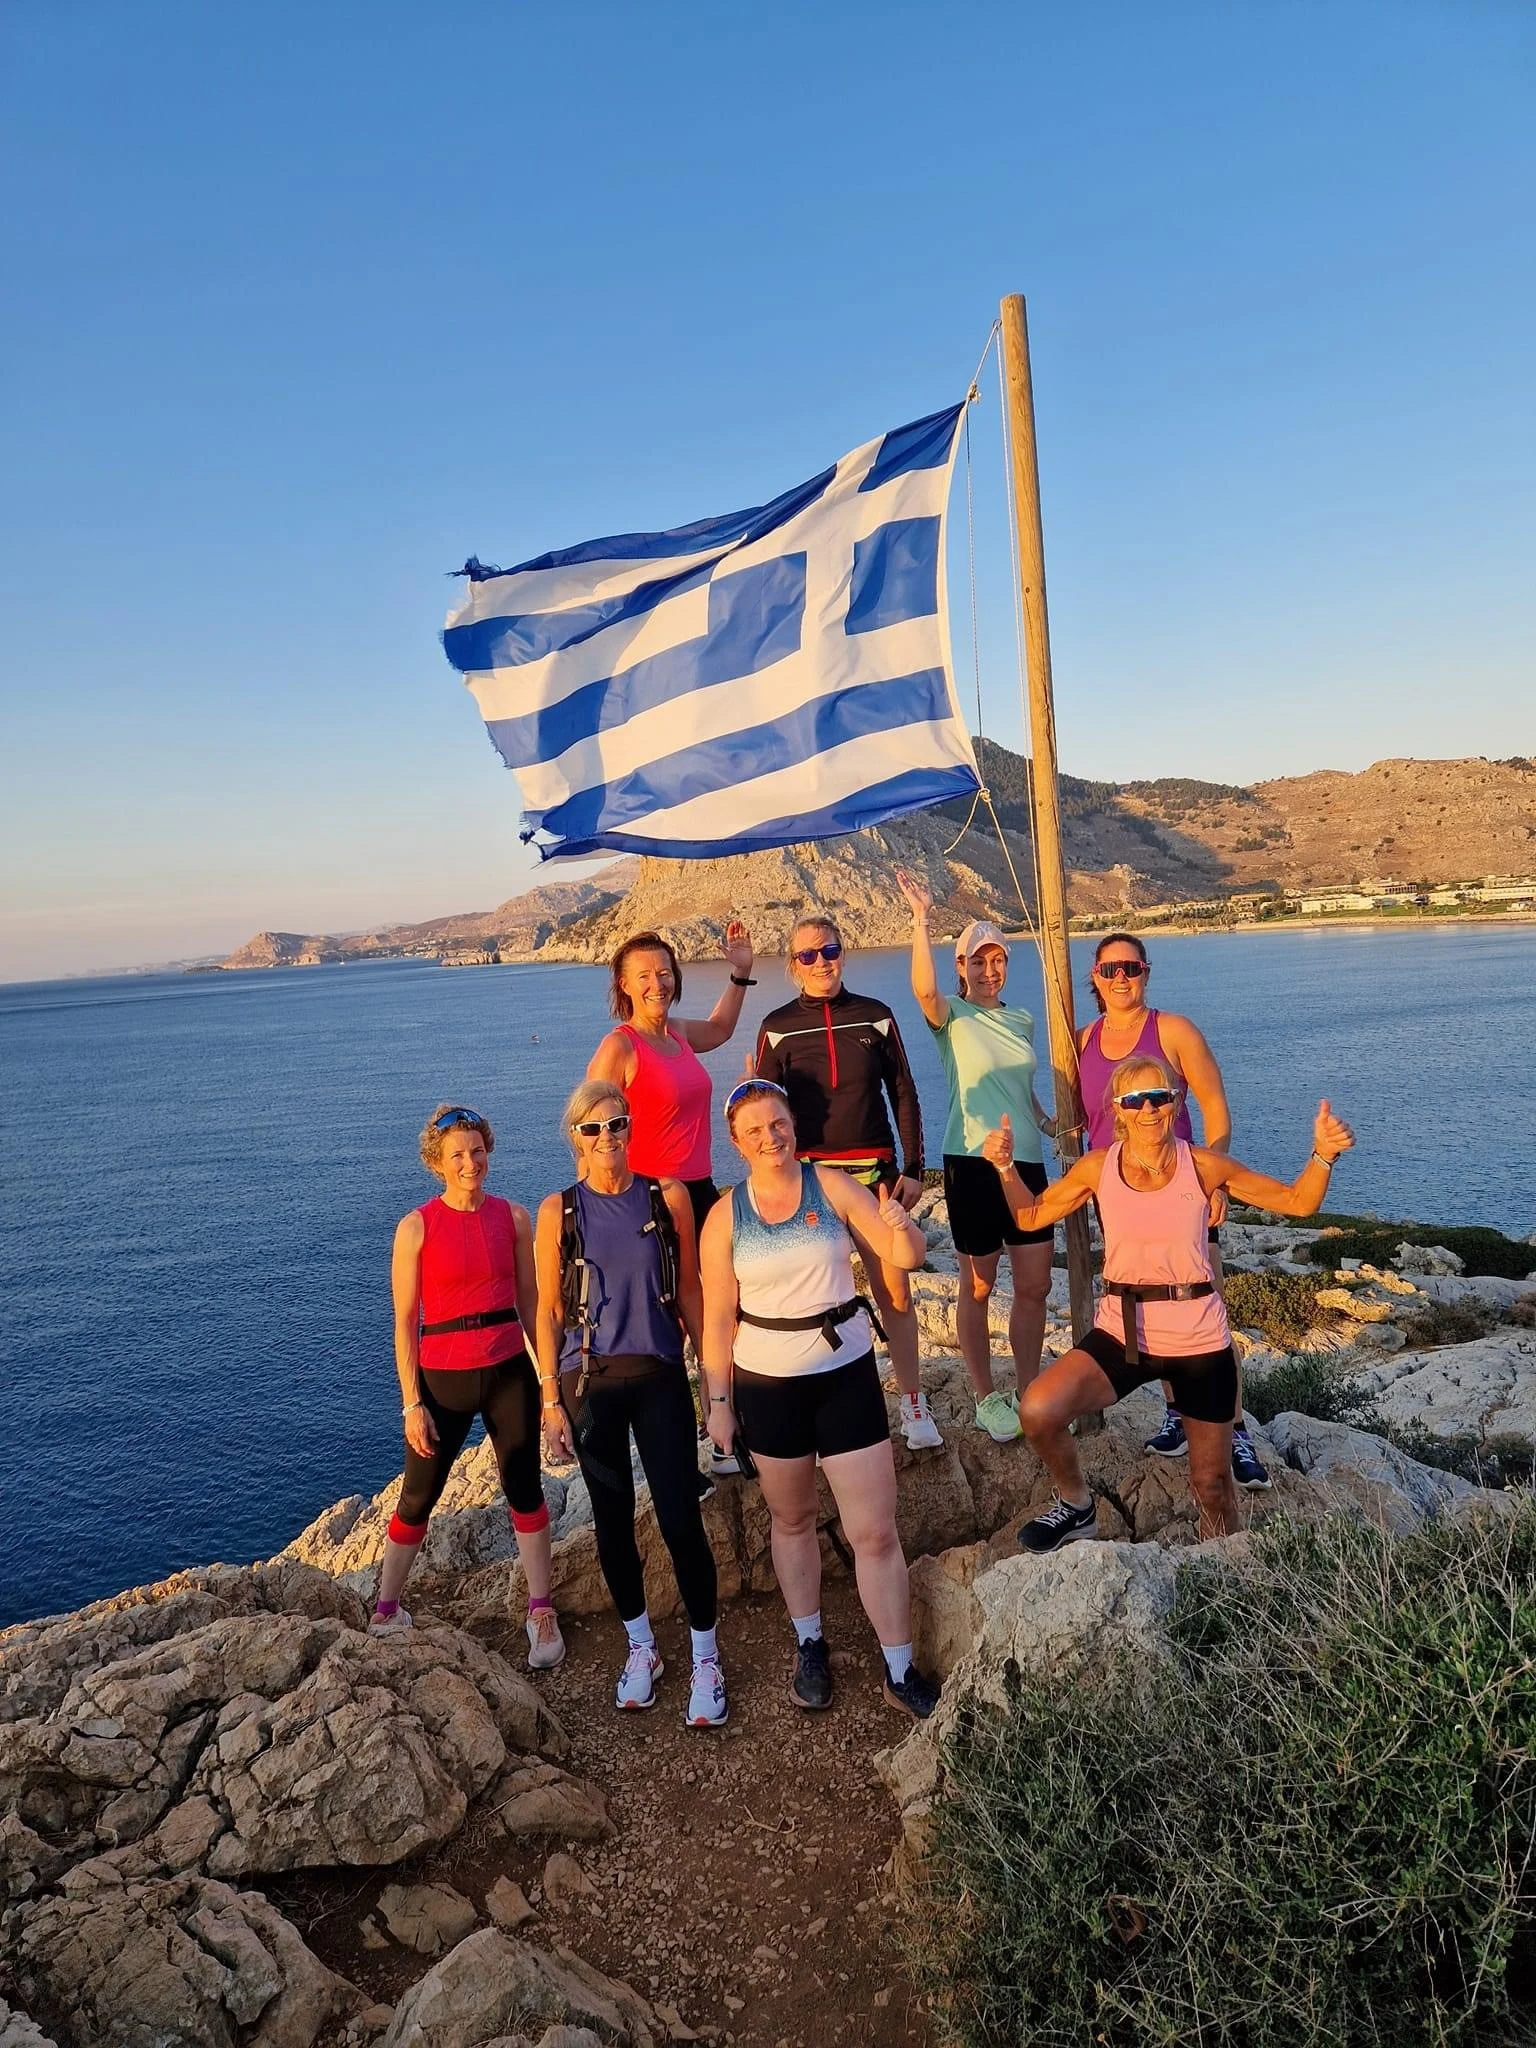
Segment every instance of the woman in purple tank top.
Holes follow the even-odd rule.
[[[987,1135],[982,1152],[998,1170],[1008,1208],[1020,1230],[1046,1228],[1096,1199],[1104,1231],[1104,1282],[1093,1329],[1022,1390],[1019,1413],[1025,1436],[1052,1476],[1058,1495],[1052,1508],[1019,1529],[1018,1542],[1037,1555],[1096,1534],[1095,1508],[1070,1431],[1078,1417],[1111,1405],[1152,1378],[1171,1381],[1185,1419],[1191,1490],[1198,1501],[1200,1536],[1233,1533],[1238,1523],[1232,1466],[1232,1417],[1236,1395],[1236,1367],[1207,1237],[1208,1204],[1219,1191],[1283,1216],[1311,1216],[1324,1202],[1334,1160],[1354,1144],[1352,1133],[1323,1100],[1314,1122],[1311,1156],[1289,1184],[1262,1175],[1224,1153],[1177,1137],[1176,1121],[1183,1094],[1178,1077],[1164,1060],[1137,1054],[1121,1062],[1110,1076],[1115,1142],[1090,1151],[1040,1197],[1032,1197],[1013,1164],[1013,1133],[1007,1125]]]

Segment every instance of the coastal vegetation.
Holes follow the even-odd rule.
[[[1335,1267],[1347,1258],[1374,1264],[1388,1264],[1400,1245],[1440,1247],[1457,1254],[1465,1274],[1523,1279],[1536,1271],[1536,1245],[1509,1237],[1499,1230],[1484,1226],[1428,1225],[1322,1212],[1313,1221],[1327,1233],[1316,1238],[1305,1255],[1318,1266]]]
[[[966,2048],[1242,2044],[1242,2048],[1324,2048],[1333,2044],[1493,2042],[1528,2015],[1536,1963],[1536,1900],[1527,1869],[1536,1828],[1536,1505],[1523,1499],[1510,1515],[1436,1524],[1397,1540],[1343,1516],[1313,1527],[1279,1521],[1256,1533],[1249,1552],[1184,1564],[1162,1658],[1116,1656],[1100,1671],[1011,1675],[1006,1709],[969,1703],[948,1746],[927,1877],[923,1969],[949,2040]]]

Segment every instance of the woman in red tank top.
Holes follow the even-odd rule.
[[[711,1082],[697,1055],[727,1043],[738,1024],[754,958],[750,932],[734,918],[725,926],[724,951],[731,977],[707,1020],[674,1018],[671,1011],[682,993],[683,971],[671,943],[653,931],[637,933],[624,941],[612,958],[610,1007],[619,1024],[603,1038],[588,1066],[587,1079],[617,1084],[629,1102],[633,1120],[630,1153],[632,1170],[646,1177],[679,1179],[687,1188],[699,1228],[717,1196],[711,1168]]]
[[[1232,1533],[1239,1523],[1231,1460],[1236,1366],[1207,1241],[1210,1201],[1219,1192],[1277,1214],[1301,1217],[1316,1213],[1327,1193],[1333,1163],[1355,1140],[1324,1099],[1314,1122],[1312,1154],[1294,1182],[1284,1184],[1246,1167],[1226,1153],[1192,1145],[1174,1134],[1183,1090],[1167,1062],[1137,1055],[1118,1064],[1110,1081],[1117,1141],[1088,1153],[1036,1200],[1013,1167],[1013,1132],[1006,1126],[987,1135],[982,1152],[999,1171],[1005,1200],[1020,1230],[1048,1227],[1097,1198],[1104,1232],[1104,1290],[1093,1329],[1027,1386],[1019,1399],[1022,1429],[1057,1486],[1056,1505],[1019,1529],[1018,1542],[1037,1555],[1095,1535],[1095,1509],[1069,1429],[1080,1416],[1105,1409],[1146,1381],[1162,1378],[1172,1385],[1184,1418],[1191,1489],[1198,1500],[1200,1536]]]
[[[552,1669],[566,1654],[552,1602],[549,1519],[540,1474],[540,1403],[536,1371],[525,1342],[521,1311],[536,1306],[532,1224],[527,1210],[483,1189],[494,1139],[488,1120],[463,1107],[440,1105],[420,1135],[421,1162],[444,1183],[440,1196],[404,1216],[396,1230],[392,1262],[396,1364],[403,1408],[406,1462],[398,1503],[389,1525],[371,1634],[393,1634],[411,1626],[399,1597],[427,1532],[429,1519],[477,1414],[483,1418],[496,1455],[528,1594],[529,1668]]]

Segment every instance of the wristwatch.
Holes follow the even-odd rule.
[[[732,972],[730,979],[731,984],[743,988],[757,985],[756,977],[747,976],[739,976]]]

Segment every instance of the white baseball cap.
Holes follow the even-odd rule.
[[[1010,952],[1010,946],[1001,929],[995,922],[983,919],[972,920],[962,931],[955,942],[956,960],[962,962],[985,947],[999,947],[1007,957]]]

